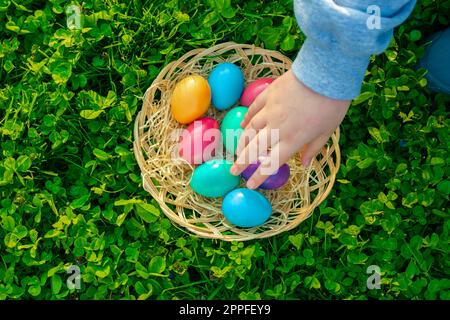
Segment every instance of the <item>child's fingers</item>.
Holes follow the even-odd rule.
[[[259,132],[248,144],[242,151],[239,155],[237,159],[230,170],[231,174],[236,175],[240,174],[249,165],[257,162],[258,158],[262,155],[266,155],[269,147],[277,143],[279,140],[271,141],[270,131],[271,130],[267,127],[259,131]]]
[[[242,151],[243,149],[254,138],[259,131],[265,127],[267,122],[266,122],[265,118],[259,115],[256,115],[250,122],[245,128],[245,129],[240,138],[238,144],[236,151],[236,155],[240,156],[239,155]]]
[[[236,150],[235,154],[238,156],[239,156],[244,148],[252,141],[259,131],[251,127],[247,127],[242,134],[239,140]]]
[[[312,141],[305,147],[302,153],[302,165],[305,167],[309,166],[310,163],[313,157],[314,157],[320,152],[321,148],[325,145],[328,140],[330,136],[331,135],[325,134],[323,134]]]
[[[292,146],[284,141],[281,141],[272,148],[269,157],[262,161],[261,164],[247,182],[247,187],[250,189],[255,189],[261,185],[268,177],[273,174],[278,170],[280,166],[287,162],[294,152]]]
[[[246,114],[244,117],[243,121],[241,123],[241,127],[243,128],[247,126],[251,120],[264,106],[266,102],[267,98],[267,91],[269,90],[264,90],[263,92],[259,94],[252,104],[250,105]]]

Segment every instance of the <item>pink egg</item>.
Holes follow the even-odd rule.
[[[214,157],[217,152],[220,145],[221,133],[220,134],[219,124],[214,118],[206,117],[194,121],[184,130],[180,138],[179,145],[179,156],[192,164],[200,164]]]
[[[247,85],[247,86],[244,90],[242,95],[240,99],[242,107],[243,106],[245,106],[249,107],[260,93],[266,89],[269,84],[273,82],[276,78],[260,78]]]

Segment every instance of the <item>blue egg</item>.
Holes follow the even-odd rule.
[[[246,227],[246,228],[259,226],[268,220],[272,212],[272,208],[270,203],[266,197],[257,191],[244,188],[239,188],[228,193],[223,200],[222,205],[222,211],[226,219],[231,223],[239,227]]]
[[[211,91],[212,103],[217,109],[222,110],[228,109],[238,101],[242,94],[245,85],[244,76],[241,69],[233,63],[225,62],[217,65],[212,71],[209,76],[208,81]]]

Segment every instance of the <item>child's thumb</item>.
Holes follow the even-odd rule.
[[[308,167],[312,159],[319,153],[322,148],[327,142],[330,136],[331,135],[325,134],[323,134],[304,146],[301,156],[302,165],[305,167]]]

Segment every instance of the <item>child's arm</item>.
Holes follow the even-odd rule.
[[[271,129],[279,129],[279,137],[267,145],[272,149],[265,161],[272,170],[265,170],[263,175],[259,168],[247,183],[248,188],[256,188],[271,174],[297,152],[305,146],[302,153],[302,163],[306,166],[328,140],[344,118],[351,100],[359,94],[361,85],[371,54],[378,54],[385,50],[392,38],[393,28],[403,22],[411,12],[415,4],[415,0],[363,0],[359,1],[341,0],[296,0],[294,7],[297,20],[307,39],[293,64],[292,69],[277,79],[261,94],[250,107],[242,124],[245,129],[240,140],[237,151],[238,158],[230,171],[234,174],[239,174],[251,163],[256,161],[257,156],[267,152],[267,147],[261,141]],[[380,14],[379,22],[376,15],[378,9]]]
[[[346,0],[296,0],[294,6],[295,15],[300,27],[307,37],[292,67],[297,79],[316,92],[331,98],[342,100],[349,100],[358,96],[365,71],[368,65],[370,56],[384,51],[391,41],[394,27],[402,23],[410,14],[415,4],[416,0],[360,0],[356,1]]]

